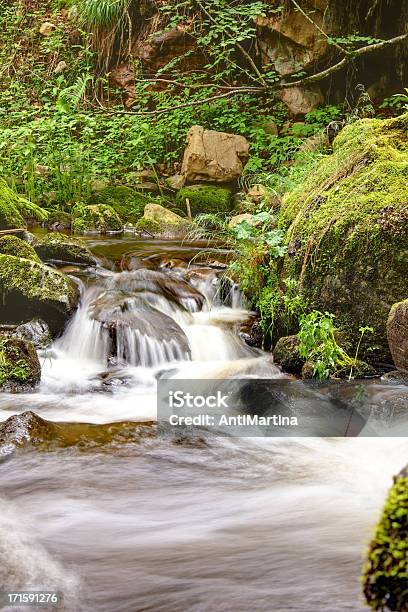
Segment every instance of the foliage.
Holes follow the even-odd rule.
[[[299,320],[300,330],[298,334],[299,343],[298,350],[300,357],[306,361],[312,362],[314,367],[313,376],[319,380],[325,380],[334,372],[338,369],[348,364],[350,360],[346,353],[338,344],[335,337],[334,315],[317,311],[313,311],[308,314],[302,315]]]

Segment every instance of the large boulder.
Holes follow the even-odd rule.
[[[408,300],[393,305],[390,312],[387,323],[387,333],[389,345],[395,366],[400,370],[408,371]]]
[[[87,247],[85,243],[79,239],[55,232],[48,234],[42,239],[36,242],[35,246],[35,250],[41,259],[45,261],[62,262],[87,265],[94,265],[97,261],[95,257]]]
[[[249,145],[247,140],[242,136],[209,130],[205,130],[202,126],[195,125],[188,131],[187,142],[181,172],[187,182],[192,183],[202,181],[221,183],[229,183],[240,177],[243,171],[243,166],[249,157]]]
[[[297,335],[281,337],[276,344],[273,352],[274,362],[281,366],[284,371],[294,374],[300,374],[305,363],[305,360],[300,357],[298,347],[299,349],[299,341]]]
[[[366,359],[385,361],[390,359],[386,329],[387,318],[392,305],[406,298],[408,294],[408,113],[393,120],[361,120],[345,128],[334,141],[334,152],[323,159],[300,185],[284,198],[278,219],[279,227],[285,231],[288,251],[282,266],[277,267],[279,287],[288,279],[296,280],[298,289],[309,308],[335,313],[337,327],[343,329],[348,339],[356,346],[362,326],[372,326],[374,334],[365,334],[359,355]]]
[[[34,345],[19,338],[11,337],[0,335],[0,392],[19,392],[26,391],[34,387],[40,382],[41,374],[41,369],[38,357]]]
[[[2,297],[0,304],[0,321],[4,323],[19,324],[23,321],[28,321],[35,317],[41,317],[49,326],[53,334],[57,334],[64,325],[66,321],[73,312],[78,302],[79,294],[77,287],[73,281],[62,274],[40,263],[9,255],[0,255],[0,290]]]
[[[194,216],[204,213],[227,213],[231,211],[233,204],[231,190],[227,188],[211,185],[193,185],[182,188],[178,192],[176,198],[176,203],[179,209],[187,211],[187,199],[188,201],[191,213]]]
[[[402,612],[408,610],[408,467],[395,478],[394,484],[390,490],[379,522],[376,528],[373,539],[370,545],[363,573],[364,594],[370,607],[375,610],[386,610]]]
[[[38,262],[40,262],[40,259],[32,246],[26,241],[21,239],[16,236],[12,235],[6,235],[1,237],[0,238],[0,254],[10,255],[27,259]]]
[[[150,203],[145,206],[143,217],[138,222],[136,225],[136,229],[141,232],[146,232],[153,235],[159,234],[160,235],[172,236],[186,233],[190,225],[189,221],[182,217],[158,204]]]
[[[85,233],[90,232],[105,233],[111,231],[118,231],[123,228],[123,224],[120,218],[114,209],[110,205],[104,204],[95,205],[79,206],[73,209],[73,213],[72,230],[76,233]]]

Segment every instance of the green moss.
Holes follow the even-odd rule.
[[[15,236],[11,235],[6,235],[1,237],[0,238],[0,254],[12,255],[13,256],[25,258],[33,261],[40,262],[39,258],[33,247],[27,242]]]
[[[50,260],[89,265],[95,265],[96,259],[83,241],[57,232],[49,234],[36,244],[35,249],[39,256],[44,260]]]
[[[176,201],[177,206],[180,210],[187,211],[186,204],[186,200],[189,199],[192,215],[194,216],[205,213],[229,213],[232,209],[232,195],[230,190],[224,187],[201,185],[192,185],[194,186],[185,187],[179,190],[177,194]]]
[[[161,227],[159,223],[158,222],[151,219],[142,218],[137,222],[136,226],[136,230],[140,232],[145,232],[149,234],[156,234],[160,233],[161,229]]]
[[[144,207],[150,203],[161,203],[161,199],[157,199],[126,186],[105,187],[98,193],[92,196],[89,201],[90,205],[101,204],[108,205],[112,207],[124,221],[135,223],[143,216]]]
[[[364,593],[368,602],[372,609],[377,610],[388,609],[394,611],[401,611],[408,610],[408,478],[404,476],[397,479],[390,491],[379,523],[376,529],[373,540],[369,548],[367,562],[364,568],[363,578],[364,584]]]
[[[32,344],[26,342],[21,339],[3,336],[0,336],[0,391],[15,391],[21,386],[26,387],[33,386],[40,381],[41,371],[40,366],[36,352]]]
[[[9,255],[0,255],[0,321],[7,323],[19,324],[35,317],[41,317],[50,327],[53,333],[57,333],[66,320],[72,313],[78,301],[78,290],[74,282],[62,274],[40,263]]]
[[[111,206],[104,204],[97,205],[80,206],[74,207],[73,215],[72,230],[77,233],[94,232],[104,233],[108,231],[115,231],[123,229],[123,224],[120,218],[116,212]]]
[[[279,224],[286,232],[288,251],[281,277],[297,278],[300,289],[312,308],[332,312],[338,316],[336,323],[356,340],[360,326],[369,325],[376,331],[368,340],[375,350],[370,356],[383,360],[390,359],[386,333],[386,323],[390,306],[408,295],[408,114],[393,120],[362,120],[344,129],[335,141],[333,154],[323,159],[319,166],[292,192],[285,197],[279,217]],[[361,354],[367,356],[367,345],[364,341]]]

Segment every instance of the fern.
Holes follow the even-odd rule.
[[[67,114],[72,113],[78,106],[80,100],[84,97],[88,83],[93,78],[89,75],[82,74],[77,79],[74,85],[68,87],[60,91],[56,104],[57,110],[62,113]]]

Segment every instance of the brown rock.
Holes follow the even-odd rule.
[[[45,22],[41,24],[39,31],[40,34],[46,37],[50,36],[56,28],[55,24],[54,24],[50,22]]]
[[[249,156],[249,143],[244,137],[226,133],[207,130],[197,125],[190,129],[187,139],[187,146],[184,156],[181,172],[187,182],[207,181],[218,183],[228,183],[238,178],[242,173],[243,167]]]
[[[408,300],[392,305],[392,307],[387,322],[387,332],[388,342],[395,365],[399,370],[408,371]]]
[[[280,95],[282,101],[293,115],[303,115],[313,110],[324,102],[324,97],[319,89],[308,90],[298,87],[291,87],[293,88],[283,89]]]
[[[250,225],[254,226],[256,222],[254,221],[253,216],[252,214],[248,213],[244,213],[242,214],[236,215],[231,218],[227,226],[231,229],[235,228],[238,225],[244,221],[248,222]]]

